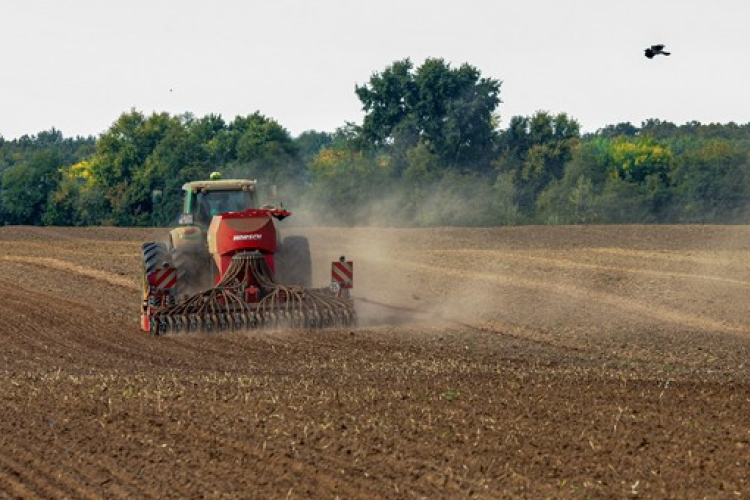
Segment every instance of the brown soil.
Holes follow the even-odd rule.
[[[0,498],[162,499],[167,498],[635,498],[747,498],[750,494],[750,346],[750,227],[669,227],[621,226],[617,227],[534,227],[479,229],[307,229],[316,263],[315,283],[328,283],[329,263],[343,253],[354,261],[359,327],[340,330],[146,336],[138,328],[140,243],[165,236],[161,230],[0,227]]]

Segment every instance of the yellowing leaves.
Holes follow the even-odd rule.
[[[615,142],[612,149],[612,158],[617,172],[623,179],[641,182],[648,176],[654,174],[666,175],[673,161],[673,155],[670,149],[657,143],[650,138],[632,140],[627,138],[618,138]]]
[[[331,149],[327,148],[320,151],[317,156],[311,164],[310,168],[315,174],[325,176],[334,175],[344,170],[356,170],[358,163],[362,163],[363,157],[362,152],[345,150]]]
[[[91,185],[94,181],[92,170],[92,164],[88,161],[85,160],[62,169],[63,178],[66,180],[77,180],[86,185]]]

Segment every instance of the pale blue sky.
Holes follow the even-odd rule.
[[[625,120],[638,125],[648,117],[682,123],[686,121],[750,123],[750,28],[750,3],[745,0],[680,1],[676,0],[517,0],[511,1],[381,0],[370,2],[348,0],[127,0],[3,0],[0,21],[0,136],[10,139],[55,127],[67,136],[100,134],[130,108],[145,112],[220,114],[228,121],[258,111],[278,121],[294,135],[310,129],[331,131],[349,121],[361,123],[363,115],[353,88],[395,61],[408,57],[418,66],[428,57],[442,57],[455,66],[465,62],[477,67],[484,76],[502,80],[501,128],[515,115],[530,115],[539,110],[569,113],[587,132]],[[653,43],[664,43],[673,55],[647,60],[642,49]]]

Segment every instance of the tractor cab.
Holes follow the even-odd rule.
[[[213,216],[231,212],[241,212],[249,209],[258,208],[256,189],[256,181],[248,180],[219,180],[197,181],[186,183],[183,187],[184,194],[183,209],[180,218],[180,225],[191,225],[208,226]]]
[[[170,231],[169,246],[171,252],[177,247],[193,246],[202,250],[206,250],[208,230],[214,216],[223,214],[243,212],[252,209],[259,209],[258,205],[255,180],[239,179],[214,179],[189,182],[183,185],[183,203],[177,226]]]

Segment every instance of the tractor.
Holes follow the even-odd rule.
[[[282,205],[258,204],[257,181],[242,179],[223,179],[215,172],[209,180],[190,181],[182,187],[183,201],[176,227],[170,230],[166,242],[147,242],[142,245],[142,288],[141,329],[156,334],[204,331],[241,330],[263,328],[319,328],[350,325],[356,321],[350,290],[353,283],[352,262],[343,257],[332,263],[332,281],[327,287],[311,288],[312,268],[309,242],[304,236],[280,236],[279,222],[292,215]]]

